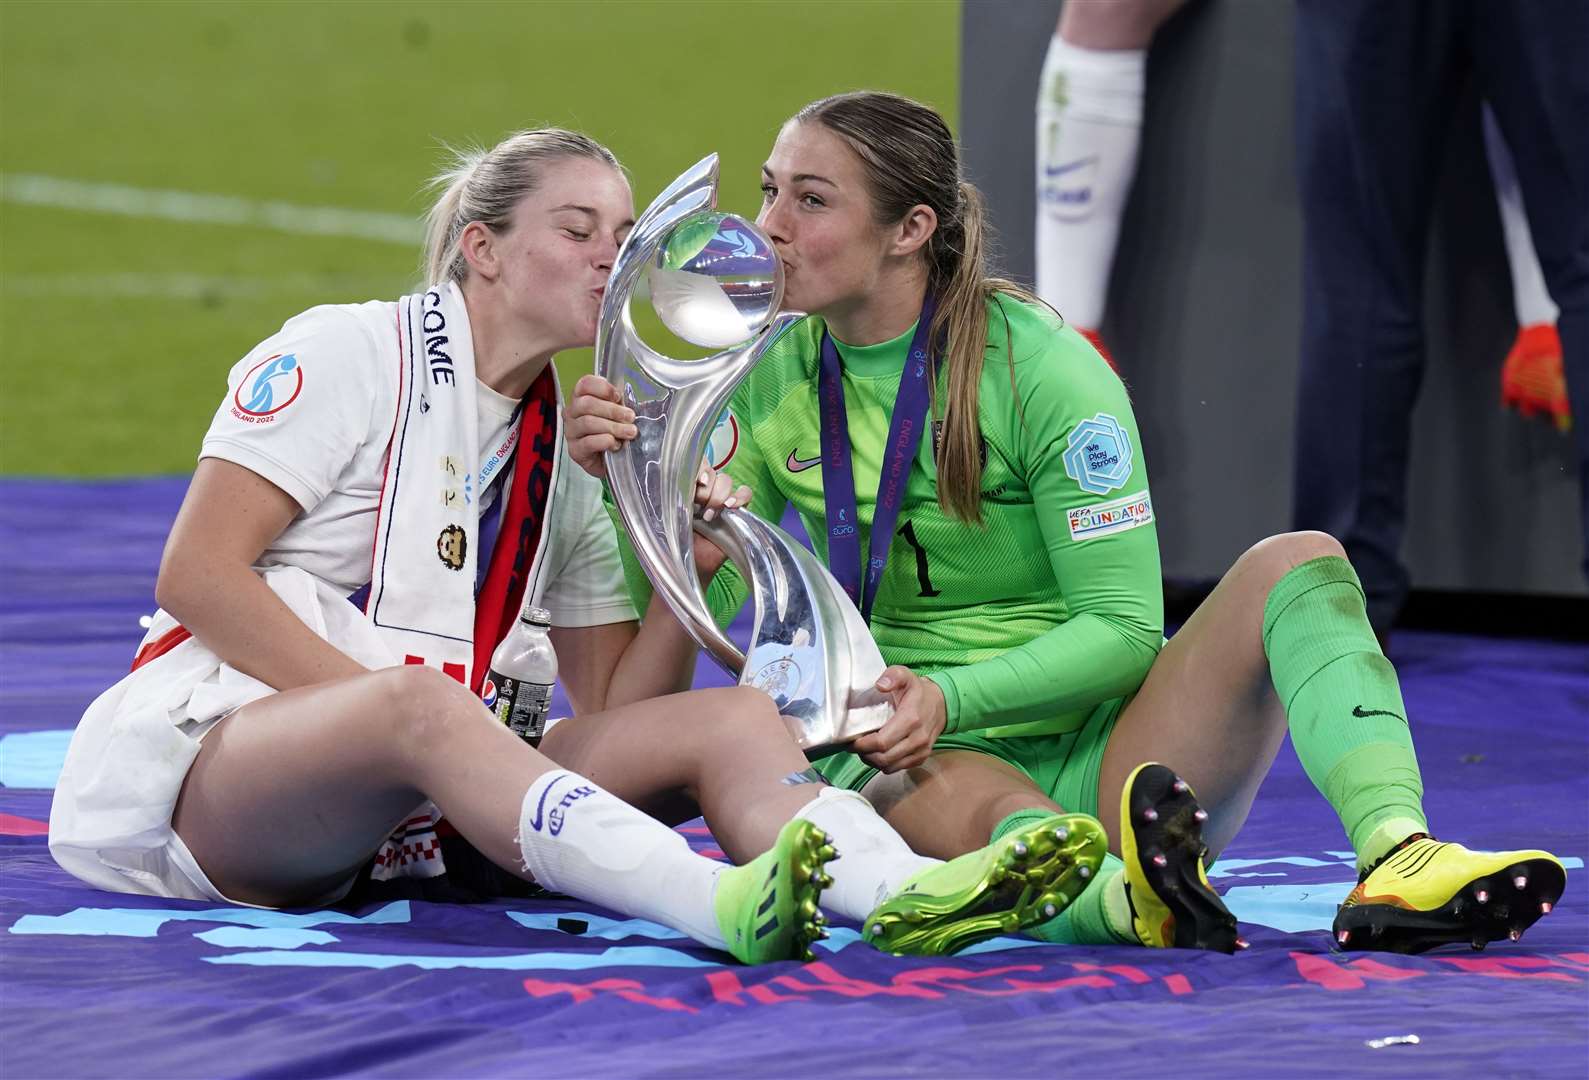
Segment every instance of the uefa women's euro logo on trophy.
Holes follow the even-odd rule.
[[[800,747],[815,758],[883,725],[893,708],[873,687],[885,664],[855,604],[816,556],[779,527],[743,509],[726,510],[709,523],[694,512],[693,489],[709,436],[735,388],[781,330],[801,315],[779,312],[784,286],[782,266],[767,236],[747,219],[716,211],[718,160],[712,154],[681,175],[642,214],[617,256],[601,307],[595,371],[618,388],[636,415],[637,437],[605,458],[613,498],[645,573],[693,638],[731,674],[771,695]],[[723,634],[710,614],[695,573],[691,531],[700,532],[725,551],[749,584],[754,623],[750,646],[743,651]],[[630,305],[643,283],[662,325],[687,343],[719,351],[701,360],[666,357],[645,343],[635,329]]]

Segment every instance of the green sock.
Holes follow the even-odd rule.
[[[1265,607],[1263,640],[1274,684],[1288,718],[1293,745],[1307,775],[1336,811],[1357,854],[1359,869],[1376,862],[1398,842],[1414,832],[1427,832],[1421,779],[1396,673],[1379,647],[1366,615],[1364,595],[1355,571],[1343,557],[1322,556],[1294,568],[1273,587]]]
[[[1055,917],[1026,931],[1028,935],[1050,943],[1063,944],[1137,944],[1124,887],[1123,862],[1113,854],[1106,854],[1093,879],[1070,906]],[[998,823],[990,840],[996,842],[1012,831],[1053,815],[1053,811],[1033,808],[1014,812]]]

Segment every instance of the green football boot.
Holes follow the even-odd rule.
[[[811,943],[828,936],[823,928],[827,921],[818,909],[821,892],[833,883],[823,867],[838,856],[824,831],[804,819],[793,819],[783,826],[773,847],[744,865],[727,869],[719,877],[714,897],[715,914],[730,952],[745,965],[793,959],[812,960]]]
[[[1058,814],[1011,832],[996,843],[917,873],[866,918],[862,938],[882,951],[904,955],[947,955],[992,936],[1018,932],[1055,917],[1082,892],[1100,865],[1108,846],[1105,832],[1097,819],[1085,814]]]

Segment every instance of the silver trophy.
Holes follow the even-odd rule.
[[[618,388],[636,417],[637,437],[604,457],[613,498],[646,575],[693,638],[742,685],[756,686],[772,697],[797,743],[813,759],[883,725],[893,708],[873,687],[885,663],[855,605],[824,565],[787,532],[743,509],[725,510],[709,523],[696,514],[693,493],[708,441],[734,389],[778,334],[801,314],[781,312],[784,270],[768,238],[753,222],[715,210],[719,161],[714,153],[692,167],[665,189],[639,218],[617,256],[600,309],[595,371]],[[755,621],[750,646],[742,652],[715,624],[699,584],[693,555],[692,530],[707,537],[727,554],[748,583]],[[684,341],[717,352],[701,360],[677,360],[646,345],[635,329],[630,302],[644,289],[663,325]]]

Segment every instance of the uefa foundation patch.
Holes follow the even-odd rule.
[[[1145,489],[1106,503],[1072,509],[1068,513],[1068,525],[1071,538],[1076,541],[1083,541],[1114,534],[1151,523],[1154,518],[1149,491]]]

